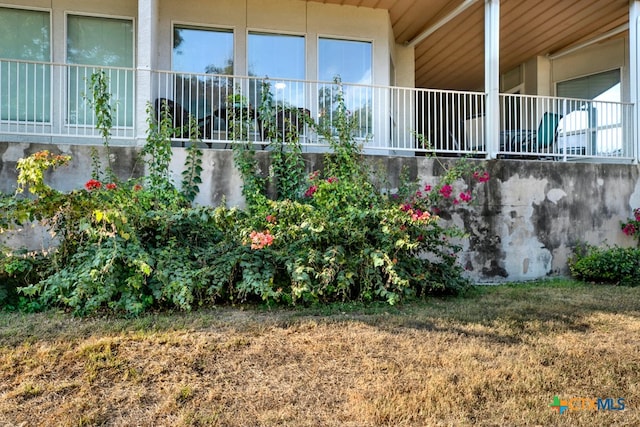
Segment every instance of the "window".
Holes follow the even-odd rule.
[[[355,41],[323,38],[319,39],[319,79],[323,81],[333,81],[335,77],[339,77],[343,83],[349,83],[372,84],[371,74],[372,66],[372,47],[370,42]]]
[[[305,105],[304,92],[304,86],[302,82],[293,80],[303,80],[305,76],[305,40],[303,36],[262,33],[248,33],[248,75],[260,78],[268,77],[271,83],[271,91],[275,102],[286,107],[301,107]],[[258,106],[262,96],[260,87],[252,87],[259,83],[253,80],[250,93],[251,103]]]
[[[172,70],[189,73],[203,73],[233,75],[233,32],[229,30],[215,30],[175,26],[173,36],[172,65]]]
[[[373,124],[372,115],[372,93],[370,87],[348,84],[370,85],[372,81],[372,44],[368,42],[325,38],[319,38],[319,80],[330,82],[339,77],[343,84],[345,105],[357,123],[357,136],[363,138],[370,136]],[[319,90],[319,108],[320,120],[332,120],[335,112],[335,85],[325,84]]]
[[[561,97],[587,99],[595,99],[611,89],[617,86],[618,97],[616,101],[620,101],[619,94],[620,71],[618,69],[610,71],[557,83],[557,95]]]
[[[210,116],[217,110],[221,109],[224,104],[232,86],[232,80],[219,75],[232,75],[234,66],[233,57],[233,48],[234,38],[232,30],[208,29],[179,26],[175,26],[173,32],[172,70],[184,74],[175,74],[173,93],[165,94],[166,97],[172,99],[191,114],[200,119]],[[209,130],[204,129],[204,136],[209,136]],[[203,74],[215,74],[219,76],[207,76]]]
[[[109,78],[109,91],[112,97],[112,105],[115,111],[114,118],[114,127],[133,126],[134,97],[133,74],[134,57],[133,24],[132,20],[85,16],[67,15],[67,63],[76,65],[69,66],[68,80],[69,102],[67,118],[70,124],[94,124],[93,114],[84,98],[90,95],[88,84],[92,73],[102,68]]]
[[[566,149],[568,153],[576,153],[594,155],[604,155],[608,156],[621,154],[623,134],[623,110],[619,103],[621,99],[620,80],[620,69],[609,71],[557,83],[557,96],[577,99],[566,102],[566,111],[558,126],[559,135],[559,144],[562,150]],[[591,102],[579,100],[591,100]]]
[[[50,18],[48,12],[6,8],[0,7],[0,120],[15,120],[37,122],[50,122],[50,78],[51,68],[49,64],[41,63],[50,61]]]

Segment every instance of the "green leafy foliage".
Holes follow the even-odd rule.
[[[113,182],[117,180],[110,163],[111,161],[109,141],[111,137],[111,131],[113,123],[113,116],[114,108],[111,103],[111,94],[109,91],[109,80],[105,70],[99,69],[91,75],[88,83],[91,96],[84,98],[93,110],[96,118],[96,126],[103,140],[103,145],[106,151],[106,156],[108,163],[106,170],[106,179]],[[101,179],[101,163],[96,153],[92,151],[92,178],[97,179]]]
[[[173,187],[170,180],[169,171],[169,165],[172,157],[171,142],[171,136],[177,131],[173,127],[170,111],[165,100],[159,109],[161,109],[159,122],[156,122],[153,106],[149,103],[147,105],[147,122],[148,126],[147,137],[147,141],[141,153],[145,158],[145,163],[147,167],[147,174],[146,178],[150,186],[159,190],[168,190]]]
[[[260,112],[272,162],[271,184],[277,188],[275,200],[266,197],[267,180],[258,174],[255,150],[247,135],[251,122],[250,107],[241,95],[233,94],[228,101],[235,110],[229,124],[234,141],[234,159],[244,181],[243,190],[248,209],[191,206],[199,189],[202,153],[195,138],[189,146],[180,192],[170,180],[172,120],[165,105],[157,122],[149,105],[149,132],[144,150],[148,175],[142,180],[104,182],[94,177],[85,183],[85,189],[64,194],[50,189],[43,181],[43,172],[69,160],[39,152],[25,159],[21,185],[30,187],[36,199],[1,197],[2,214],[0,230],[34,219],[48,227],[60,244],[51,252],[30,257],[16,254],[3,254],[1,274],[11,278],[13,285],[0,296],[14,306],[30,309],[62,307],[82,316],[104,311],[134,315],[150,309],[191,309],[202,305],[248,301],[291,304],[304,304],[335,301],[385,301],[392,305],[409,296],[460,292],[469,285],[456,258],[462,231],[445,223],[440,215],[470,201],[473,188],[489,178],[463,160],[445,168],[437,184],[418,190],[416,183],[403,182],[397,193],[381,192],[372,182],[373,172],[362,159],[361,147],[354,136],[357,127],[344,105],[342,94],[336,95],[336,121],[317,125],[305,116],[305,124],[323,133],[334,151],[325,159],[326,169],[304,176],[297,120],[288,115],[280,123],[266,84]]]
[[[32,299],[22,296],[18,293],[18,289],[31,283],[36,282],[46,276],[46,272],[50,265],[47,257],[40,253],[23,250],[14,251],[2,250],[0,253],[0,307],[6,310],[10,310],[21,309],[27,311],[36,311],[41,307],[38,303]]]
[[[37,196],[45,196],[56,192],[44,182],[44,172],[49,169],[54,169],[62,165],[67,165],[71,159],[71,156],[59,155],[54,155],[47,150],[43,150],[23,159],[19,159],[17,163],[18,175],[17,182],[18,184],[17,193],[22,193],[26,187],[30,193]]]
[[[575,250],[573,255],[569,261],[569,266],[572,276],[577,279],[589,282],[616,284],[630,286],[640,286],[640,248],[604,247],[604,248],[588,245],[579,245]]]
[[[263,81],[261,92],[262,96],[259,111],[262,122],[264,136],[269,143],[269,150],[271,161],[271,169],[270,178],[275,189],[277,199],[285,199],[294,200],[299,197],[305,178],[305,167],[299,137],[300,127],[310,123],[310,118],[304,110],[274,104],[271,88],[269,81]]]
[[[191,137],[190,144],[187,148],[186,151],[185,167],[182,173],[182,180],[181,185],[182,193],[186,199],[192,202],[199,192],[199,185],[202,183],[201,174],[203,170],[202,165],[202,151],[199,147],[197,137],[199,131],[197,122],[195,118],[191,116],[190,121],[190,133]]]

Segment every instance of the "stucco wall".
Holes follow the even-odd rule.
[[[538,161],[502,160],[487,161],[477,160],[491,174],[491,180],[477,191],[474,206],[454,210],[450,221],[465,228],[469,237],[464,242],[465,250],[460,259],[472,278],[483,283],[534,279],[551,275],[564,275],[568,273],[566,261],[576,243],[634,245],[633,241],[620,232],[619,222],[630,216],[632,208],[640,206],[640,169],[638,165],[627,165]],[[72,164],[47,176],[47,181],[57,189],[66,191],[82,187],[90,175],[90,147],[82,146],[0,143],[0,191],[12,193],[16,186],[16,160],[42,149],[48,149],[52,152],[70,154],[73,158]],[[215,205],[226,199],[227,204],[242,206],[241,179],[234,167],[232,151],[205,149],[203,159],[203,182],[196,203]],[[398,186],[400,171],[404,168],[423,185],[436,183],[450,160],[435,161],[424,157],[367,157],[366,161],[388,173],[391,188]],[[113,147],[112,151],[116,173],[123,179],[143,174],[143,167],[135,148]],[[175,181],[179,182],[185,149],[177,148],[171,166]],[[40,248],[47,234],[35,229],[27,231],[30,246]],[[305,154],[308,172],[322,167],[322,154]],[[258,155],[261,170],[265,175],[268,171],[268,153],[261,151]],[[14,239],[10,243],[15,246],[20,242]]]

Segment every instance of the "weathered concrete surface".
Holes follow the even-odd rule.
[[[568,274],[567,259],[577,243],[633,245],[634,241],[620,233],[620,222],[630,217],[633,208],[640,207],[640,170],[638,165],[579,163],[560,163],[545,161],[499,160],[491,161],[473,160],[489,172],[491,180],[483,185],[474,185],[474,204],[456,207],[447,217],[454,224],[464,227],[469,237],[463,241],[464,249],[461,260],[472,279],[481,282],[495,282],[528,280],[548,276]],[[17,174],[15,168],[17,159],[43,149],[73,156],[72,164],[47,176],[47,182],[55,188],[64,191],[81,188],[90,176],[91,164],[90,147],[57,145],[0,143],[0,191],[11,193],[15,190]],[[233,152],[226,150],[204,150],[202,183],[196,204],[219,205],[224,199],[229,206],[242,206],[241,179],[233,163]],[[366,157],[367,161],[382,175],[387,175],[387,185],[392,188],[398,187],[400,173],[403,168],[422,185],[435,183],[454,159],[435,160],[423,157]],[[115,172],[123,179],[143,175],[144,168],[137,148],[111,147]],[[173,180],[180,183],[186,150],[176,147],[171,165]],[[322,154],[304,154],[308,172],[322,168]],[[261,173],[266,176],[269,170],[269,153],[259,152],[257,156]],[[30,247],[42,247],[42,231],[34,231]],[[462,191],[466,184],[459,182],[456,189]]]

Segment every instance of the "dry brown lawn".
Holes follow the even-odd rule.
[[[640,426],[640,289],[584,285],[563,281],[532,285],[506,286],[484,289],[466,297],[409,303],[399,307],[346,305],[296,310],[233,307],[204,310],[189,314],[155,314],[136,319],[80,319],[57,313],[31,314],[0,313],[0,426],[208,426],[563,426]],[[625,398],[625,411],[569,411],[560,415],[549,407],[554,397]]]

